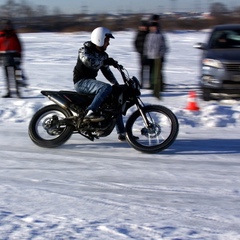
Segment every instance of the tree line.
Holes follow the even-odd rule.
[[[0,6],[0,17],[10,19],[14,22],[15,26],[19,32],[30,32],[49,31],[62,32],[85,31],[90,31],[94,28],[100,26],[108,27],[114,31],[119,31],[129,29],[137,29],[138,26],[142,18],[147,13],[136,13],[128,14],[130,13],[114,14],[89,14],[85,13],[73,14],[63,14],[60,8],[54,8],[51,13],[46,5],[33,5],[28,3],[23,0],[20,4],[13,0],[7,0],[6,3]],[[201,16],[200,13],[184,13],[184,18],[182,13],[177,12],[168,14],[160,13],[158,14],[161,16],[162,28],[169,31],[174,30],[188,29],[193,30],[198,30],[208,28],[218,24],[231,23],[240,23],[240,7],[230,10],[222,3],[217,2],[211,4],[209,11],[209,16]]]

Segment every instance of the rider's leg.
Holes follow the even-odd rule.
[[[122,115],[120,115],[117,120],[116,123],[116,130],[118,135],[118,139],[121,141],[125,141],[126,140],[125,133],[125,129],[123,121],[123,119]]]
[[[125,134],[125,129],[122,116],[121,114],[117,119],[116,124],[116,130],[118,134]]]
[[[94,112],[96,112],[97,111],[99,107],[105,99],[111,92],[112,90],[112,86],[109,84],[99,81],[92,79],[83,79],[85,80],[81,80],[75,84],[75,88],[78,93],[83,94],[90,94],[95,95],[95,96],[92,102],[88,107],[87,110],[89,110],[89,111],[86,116],[90,116],[89,118],[95,117],[94,116]]]

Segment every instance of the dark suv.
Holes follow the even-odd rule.
[[[235,97],[240,97],[240,24],[227,24],[225,25],[219,25],[214,27],[211,32],[207,43],[198,43],[193,47],[203,50],[201,61],[201,67],[200,86],[202,90],[202,96],[203,100],[207,101],[211,99],[222,97],[225,95]]]

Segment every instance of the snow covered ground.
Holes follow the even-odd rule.
[[[179,137],[169,149],[154,155],[140,153],[133,149],[126,143],[118,142],[115,130],[110,136],[92,142],[79,135],[75,135],[61,147],[54,149],[39,148],[31,142],[28,136],[28,124],[34,111],[51,102],[40,94],[41,89],[60,90],[73,90],[72,72],[77,56],[78,49],[84,41],[89,40],[89,33],[62,34],[46,33],[24,34],[20,35],[25,47],[24,68],[30,85],[23,93],[23,98],[0,99],[0,239],[5,240],[33,239],[38,240],[98,239],[105,240],[123,240],[127,239],[148,240],[240,240],[240,138],[240,102],[236,100],[227,100],[203,102],[200,98],[195,99],[201,111],[193,112],[186,109],[189,91],[198,91],[197,79],[199,74],[199,65],[200,51],[192,47],[194,43],[204,41],[208,34],[203,32],[190,32],[186,33],[166,33],[170,49],[165,68],[165,75],[168,86],[160,101],[154,98],[149,90],[142,90],[142,100],[147,103],[155,103],[167,106],[177,115],[180,125]],[[108,54],[127,68],[130,74],[138,76],[138,57],[133,47],[134,31],[114,33],[115,37],[108,49]],[[6,90],[1,72],[0,92],[3,96]],[[99,79],[104,81],[104,77],[100,74]],[[114,68],[113,73],[118,75]]]

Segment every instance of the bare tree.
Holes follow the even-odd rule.
[[[31,6],[24,0],[22,0],[21,3],[20,5],[19,3],[18,12],[18,16],[21,17],[32,17],[34,16],[34,12]]]
[[[211,15],[214,16],[218,16],[224,14],[228,12],[228,10],[225,4],[217,2],[216,2],[212,4],[210,8]]]
[[[14,0],[7,0],[5,4],[2,6],[1,7],[1,15],[4,17],[11,18],[15,16],[16,14],[17,5],[16,4]]]
[[[62,12],[60,8],[59,7],[55,7],[53,10],[53,15],[58,16],[62,15]]]
[[[38,5],[36,8],[35,13],[36,11],[35,15],[39,17],[48,15],[48,11],[46,6],[42,5]]]

